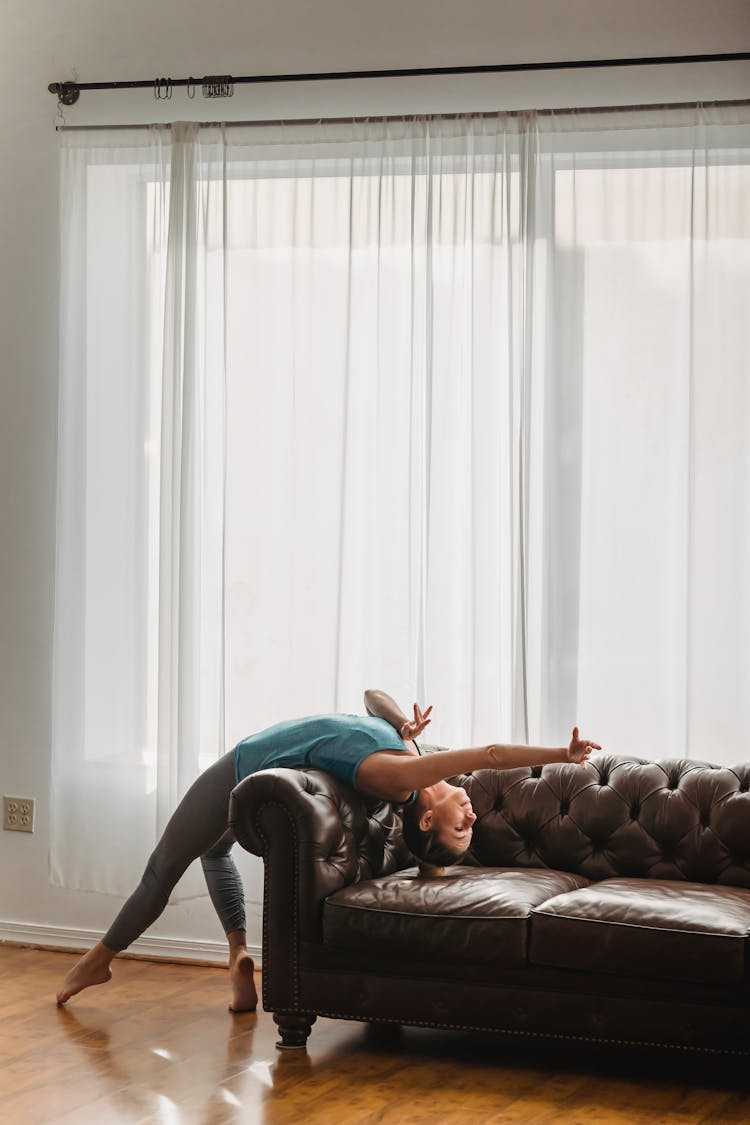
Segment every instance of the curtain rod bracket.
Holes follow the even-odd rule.
[[[80,87],[74,82],[69,81],[60,83],[50,83],[48,87],[49,92],[57,94],[58,101],[61,105],[68,106],[72,106],[79,100],[80,94]]]

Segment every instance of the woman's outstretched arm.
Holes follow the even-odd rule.
[[[566,747],[548,748],[511,745],[491,744],[479,747],[444,751],[419,758],[410,757],[394,764],[399,770],[404,788],[410,790],[426,787],[460,773],[469,773],[483,769],[503,769],[568,761]]]
[[[433,785],[459,773],[469,773],[482,769],[506,769],[563,762],[571,762],[585,765],[592,750],[602,748],[597,744],[581,738],[576,726],[569,746],[553,748],[511,744],[491,744],[474,748],[449,750],[420,757],[384,752],[372,755],[361,764],[358,773],[358,786],[376,796],[394,800],[405,800],[411,791]]]

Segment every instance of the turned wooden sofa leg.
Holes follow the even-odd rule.
[[[316,1015],[309,1013],[273,1013],[273,1018],[279,1029],[281,1038],[275,1045],[280,1049],[305,1049],[312,1026],[316,1019]]]

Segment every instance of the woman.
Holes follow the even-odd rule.
[[[191,862],[200,856],[211,898],[228,939],[232,1012],[253,1011],[257,1005],[253,962],[246,946],[244,898],[240,876],[230,854],[235,837],[227,827],[229,797],[237,782],[262,769],[282,766],[323,769],[370,797],[405,804],[404,835],[407,845],[424,865],[443,866],[460,861],[469,847],[475,815],[465,790],[447,783],[446,778],[484,768],[507,768],[566,761],[584,764],[597,744],[579,738],[576,727],[569,747],[556,749],[494,744],[482,747],[422,755],[415,741],[429,723],[430,707],[423,713],[415,703],[413,720],[407,717],[387,694],[377,691],[365,692],[366,717],[347,715],[318,716],[285,722],[248,737],[201,774],[176,809],[147,864],[142,880],[102,939],[72,967],[56,997],[59,1004],[91,985],[106,983],[111,977],[111,960],[141,935],[161,914],[176,883]]]

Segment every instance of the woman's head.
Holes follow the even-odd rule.
[[[407,846],[420,864],[433,867],[445,867],[459,862],[470,848],[472,834],[472,827],[476,819],[471,803],[464,789],[445,782],[440,782],[418,792],[414,801],[403,809],[403,835]]]

